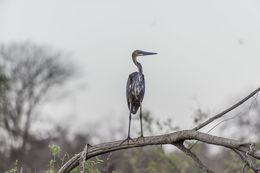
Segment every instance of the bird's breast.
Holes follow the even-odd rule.
[[[138,98],[138,97],[143,90],[144,92],[144,81],[142,76],[141,75],[137,75],[135,79],[132,86],[133,88],[132,93],[136,98],[137,100]]]

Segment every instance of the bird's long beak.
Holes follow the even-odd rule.
[[[158,53],[150,52],[140,51],[139,54],[139,56],[152,55],[154,55]]]

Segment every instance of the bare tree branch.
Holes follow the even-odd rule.
[[[172,144],[174,145],[182,151],[187,155],[191,157],[193,159],[197,166],[198,167],[203,171],[210,173],[214,173],[215,172],[211,170],[201,162],[201,161],[191,150],[186,148],[183,144],[183,142],[179,142],[179,143]]]
[[[208,134],[193,130],[184,130],[168,134],[156,136],[145,137],[144,140],[135,142],[130,141],[129,145],[125,144],[120,145],[122,140],[95,145],[88,149],[88,153],[85,159],[89,159],[95,156],[99,155],[118,150],[121,150],[130,148],[141,147],[149,145],[173,144],[186,140],[196,140],[210,144],[223,146],[224,147],[237,149],[238,150],[247,153],[255,158],[260,159],[260,150],[254,150],[250,149],[250,144],[231,139],[216,136]],[[67,173],[77,166],[79,165],[79,161],[81,156],[81,152],[73,157],[66,163],[62,167],[59,171],[59,173]]]
[[[79,164],[80,162],[80,173],[84,173],[85,171],[85,165],[86,157],[88,150],[88,143],[84,148],[84,149],[81,153],[80,159]]]
[[[218,114],[210,118],[206,121],[200,124],[194,128],[192,129],[194,130],[198,130],[204,127],[215,120],[221,117],[227,113],[231,111],[239,106],[252,97],[257,93],[260,91],[260,87],[258,88],[243,99],[238,102],[229,108]]]
[[[260,171],[260,168],[253,167],[255,166],[251,164],[250,161],[247,160],[246,155],[242,152],[236,149],[232,149],[235,153],[239,155],[242,161],[245,162],[246,166],[247,166],[251,169],[256,173],[259,171]]]
[[[250,143],[241,142],[237,140],[221,137],[216,136],[205,133],[199,132],[198,130],[224,115],[237,107],[242,104],[250,98],[260,91],[260,87],[254,91],[246,97],[234,105],[227,109],[204,122],[191,130],[185,130],[163,135],[146,137],[141,141],[136,141],[136,139],[132,141],[128,144],[122,144],[122,140],[100,144],[93,146],[89,149],[87,148],[88,152],[85,151],[86,149],[73,157],[66,163],[61,167],[58,173],[67,173],[79,165],[80,159],[82,159],[82,155],[86,160],[95,156],[118,150],[121,150],[130,148],[141,147],[149,145],[155,145],[170,144],[174,145],[182,151],[193,159],[198,167],[202,170],[211,173],[215,173],[205,166],[196,155],[184,146],[183,143],[186,140],[195,140],[206,143],[216,145],[222,146],[234,150],[248,166],[256,172],[258,171],[258,168],[253,167],[248,161],[245,156],[244,153],[253,157],[253,158],[260,159],[260,150],[253,147],[254,145]]]

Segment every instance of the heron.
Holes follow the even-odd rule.
[[[133,62],[137,67],[138,68],[138,72],[134,72],[129,75],[127,82],[126,91],[126,95],[129,112],[129,120],[128,135],[127,137],[121,144],[127,141],[129,145],[129,140],[133,140],[130,138],[130,134],[131,118],[132,114],[136,114],[139,108],[140,108],[140,120],[141,132],[141,136],[137,138],[137,139],[145,137],[143,136],[142,119],[142,102],[144,97],[145,91],[145,81],[142,66],[137,60],[137,57],[140,56],[153,55],[158,54],[153,52],[148,52],[140,50],[135,50],[132,54],[132,58]]]

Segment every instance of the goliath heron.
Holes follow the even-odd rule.
[[[138,72],[134,72],[130,74],[127,82],[126,91],[127,102],[129,110],[129,120],[128,137],[121,143],[123,143],[126,141],[132,140],[130,137],[131,113],[132,114],[136,114],[140,106],[140,119],[141,131],[141,135],[138,139],[141,137],[143,137],[142,118],[142,103],[145,91],[145,81],[143,73],[142,66],[137,60],[137,56],[153,55],[158,53],[140,51],[142,50],[135,50],[132,54],[132,59],[134,63],[137,67],[138,68]]]

